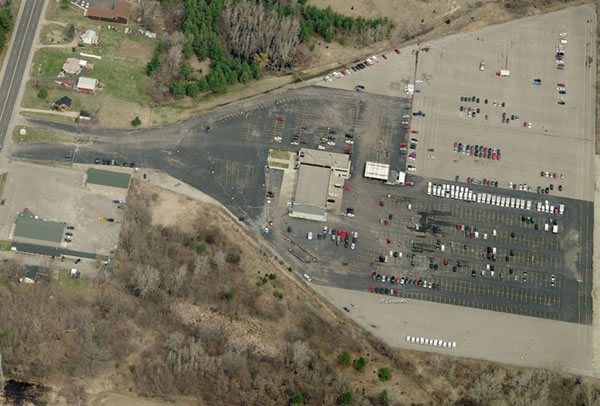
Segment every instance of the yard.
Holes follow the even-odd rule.
[[[60,270],[58,280],[61,293],[66,296],[76,299],[90,300],[93,298],[92,281],[88,279],[72,278],[70,274],[70,270],[64,269],[66,270]]]
[[[51,110],[53,103],[64,96],[68,96],[72,100],[71,107],[71,111],[75,111],[77,112],[82,109],[90,108],[85,105],[85,99],[90,96],[88,95],[76,92],[62,85],[60,85],[52,81],[42,81],[37,87],[35,81],[28,81],[26,85],[26,90],[21,101],[22,107],[40,109]],[[38,95],[39,90],[43,85],[47,90],[48,96],[44,99],[39,98]]]
[[[66,36],[68,25],[64,25],[55,23],[51,23],[43,26],[40,36],[40,41],[42,45],[48,45],[61,44]]]

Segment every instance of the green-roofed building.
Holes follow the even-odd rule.
[[[128,189],[130,180],[130,174],[90,168],[87,173],[87,185],[98,185],[112,187],[126,189]]]
[[[62,240],[65,227],[65,223],[50,221],[40,218],[28,209],[19,214],[15,224],[15,228],[13,236],[13,240],[16,242],[39,245],[48,246],[58,248]]]

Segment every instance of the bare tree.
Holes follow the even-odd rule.
[[[159,3],[155,0],[139,0],[134,8],[134,12],[133,13],[135,18],[142,26],[148,30],[153,31],[157,31],[159,23],[160,7]]]
[[[160,272],[155,268],[150,265],[144,265],[138,264],[134,269],[131,275],[130,286],[133,292],[137,295],[144,297],[151,295],[158,289],[160,281]]]

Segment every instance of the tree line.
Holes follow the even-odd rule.
[[[164,42],[158,47],[154,56],[147,64],[146,71],[148,75],[156,75],[164,85],[155,90],[155,98],[162,99],[171,96],[177,98],[186,96],[194,97],[201,93],[225,91],[228,86],[261,78],[263,70],[280,70],[293,67],[301,44],[307,44],[316,36],[328,42],[337,38],[340,43],[345,43],[347,37],[358,36],[369,42],[382,39],[394,27],[387,17],[375,19],[354,18],[335,12],[329,7],[324,9],[305,5],[305,0],[284,1],[278,0],[242,0],[238,1],[222,0],[183,0],[181,4],[183,17],[179,32],[183,34],[179,59]],[[192,68],[186,61],[194,54],[199,61],[210,60],[210,72],[200,78],[191,78]],[[176,59],[176,64],[170,63],[172,70],[161,69],[161,61]],[[163,5],[172,7],[176,0],[160,0]]]
[[[10,8],[12,4],[12,0],[5,0],[0,7],[0,53],[2,52],[6,43],[8,39],[8,34],[11,29],[13,24],[12,14]]]

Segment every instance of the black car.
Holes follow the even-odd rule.
[[[476,103],[479,103],[480,102],[480,98],[476,98]]]
[[[488,104],[488,99],[484,99],[484,104]]]
[[[76,228],[73,226],[67,226],[66,229],[70,230],[74,230]]]
[[[473,269],[471,273],[472,277],[476,277],[476,271],[474,270]]]
[[[77,264],[82,260],[78,258],[78,259],[75,260],[74,263]]]
[[[459,111],[462,111],[460,112],[464,111],[464,107],[462,106],[460,106],[459,109]]]
[[[348,138],[352,139],[353,137],[353,135],[349,133],[347,133],[346,132],[345,137]]]
[[[71,236],[72,238],[73,234],[74,233],[69,232],[66,232],[65,235],[67,236]]]

